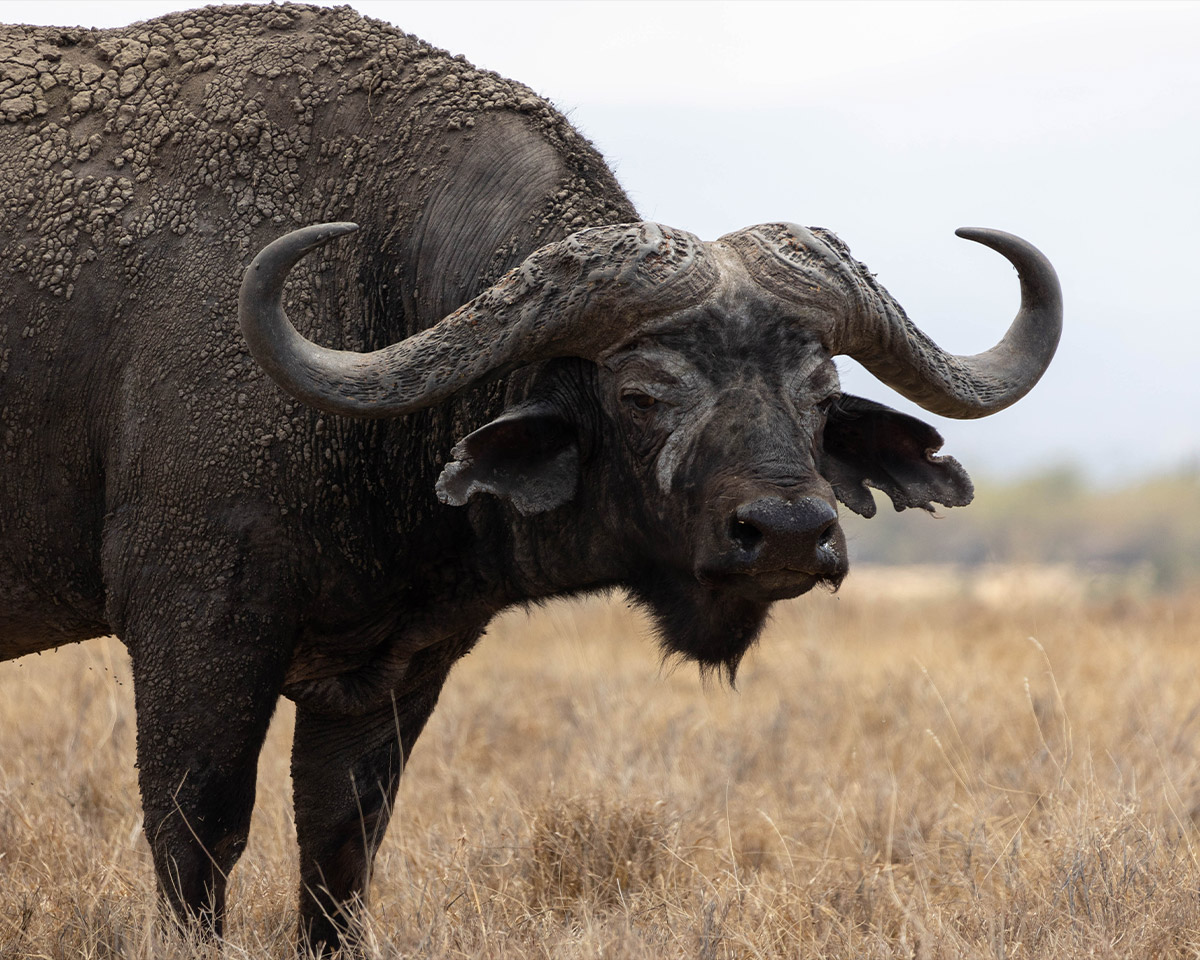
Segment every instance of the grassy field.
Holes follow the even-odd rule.
[[[1152,595],[1119,583],[1082,580],[1065,569],[981,570],[968,578],[928,569],[855,571],[842,591],[782,604],[767,635],[743,665],[737,691],[698,681],[694,667],[662,667],[643,620],[619,601],[594,601],[505,616],[456,671],[404,777],[392,830],[380,855],[362,940],[368,957],[559,958],[1200,957],[1200,594]],[[132,693],[123,649],[111,640],[0,665],[0,957],[218,957],[156,925],[152,874],[136,795]],[[232,877],[228,957],[289,957],[295,920],[295,846],[286,766],[293,712],[283,703],[261,762],[259,797],[249,849]]]

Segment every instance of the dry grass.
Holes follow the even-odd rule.
[[[380,855],[362,943],[369,957],[539,958],[978,957],[1200,957],[1200,688],[1200,596],[1103,595],[1060,571],[1032,577],[988,575],[967,583],[936,571],[896,574],[859,570],[839,596],[819,595],[781,607],[763,644],[744,664],[737,692],[698,683],[693,668],[662,670],[643,624],[620,603],[595,601],[506,616],[455,673],[406,773],[392,830]],[[132,693],[122,647],[107,640],[0,666],[0,957],[217,957],[155,924],[153,883],[136,794]],[[259,800],[249,849],[234,875],[227,957],[290,957],[296,880],[286,761],[292,714],[282,705],[261,763]]]

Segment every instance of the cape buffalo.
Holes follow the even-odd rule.
[[[1020,272],[1021,311],[998,346],[978,356],[951,356],[925,337],[840,240],[825,230],[772,222],[709,241],[639,217],[597,152],[546,102],[528,90],[343,7],[251,6],[204,9],[112,30],[5,27],[0,35],[0,420],[4,466],[0,508],[0,660],[112,632],[129,647],[136,690],[140,792],[161,895],[177,912],[220,934],[226,877],[246,843],[259,749],[279,695],[298,705],[292,766],[301,865],[300,935],[315,944],[337,945],[383,832],[401,771],[450,671],[500,610],[524,601],[620,587],[652,612],[664,649],[732,676],[774,601],[843,580],[848,560],[835,502],[870,516],[874,486],[901,508],[967,504],[972,484],[929,425],[840,390],[832,356],[851,355],[890,387],[945,417],[984,417],[1023,397],[1046,369],[1060,336],[1061,296],[1052,266],[1029,243],[994,230],[959,231],[1003,254]]]

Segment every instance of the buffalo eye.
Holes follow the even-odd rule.
[[[814,404],[813,409],[816,413],[817,419],[812,439],[813,449],[818,452],[823,446],[823,437],[826,426],[841,394],[832,394]]]
[[[635,410],[643,412],[648,411],[657,405],[659,401],[654,397],[644,393],[632,392],[624,394],[622,398],[625,403],[633,407]]]
[[[815,405],[815,409],[822,420],[827,420],[840,398],[841,394],[833,394],[820,401]]]

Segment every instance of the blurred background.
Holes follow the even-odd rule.
[[[1195,282],[1200,212],[1200,3],[675,3],[355,2],[356,8],[527,85],[556,104],[605,155],[644,216],[695,232],[707,240],[755,222],[788,220],[835,229],[933,339],[959,354],[988,349],[1001,335],[1019,303],[1017,278],[1000,256],[952,235],[960,225],[984,225],[1016,232],[1038,245],[1058,268],[1066,299],[1065,329],[1058,356],[1040,386],[1018,405],[983,421],[955,423],[919,411],[842,358],[843,387],[919,415],[937,426],[980,488],[975,505],[939,519],[894,515],[885,501],[876,519],[849,528],[855,562],[957,563],[1061,562],[1096,571],[1134,572],[1156,586],[1179,586],[1200,574],[1200,293]],[[182,0],[126,2],[0,2],[0,21],[108,27],[196,5]]]

